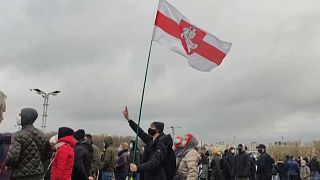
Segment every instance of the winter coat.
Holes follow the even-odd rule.
[[[236,177],[245,178],[249,178],[251,174],[250,173],[250,168],[251,166],[250,161],[250,157],[247,153],[243,152],[242,152],[238,154],[237,154],[234,159],[235,163],[234,161],[235,166],[234,173],[232,173],[236,175]]]
[[[138,172],[142,173],[140,177],[141,179],[146,180],[167,180],[166,170],[165,169],[164,165],[164,161],[167,155],[167,148],[173,146],[173,141],[170,135],[160,134],[154,141],[151,135],[145,133],[140,127],[138,135],[142,141],[146,144],[144,152],[143,152],[140,165],[137,165],[137,168]],[[137,125],[134,121],[130,120],[129,119],[129,124],[132,129],[135,133],[137,129]]]
[[[111,137],[105,137],[104,141],[105,145],[103,153],[101,157],[100,163],[100,167],[101,171],[108,172],[113,172],[115,171],[116,157],[116,153],[113,147],[110,146],[113,144],[112,139]]]
[[[257,166],[257,174],[261,176],[259,177],[271,177],[272,175],[272,170],[274,161],[270,156],[270,155],[266,153],[262,153],[259,158],[256,162]]]
[[[221,169],[221,168],[220,164],[221,166],[221,158],[217,155],[215,153],[212,157],[211,164],[210,162],[210,167],[212,175],[218,175],[219,177]]]
[[[101,153],[99,148],[93,144],[92,145],[93,150],[92,159],[92,173],[97,173],[100,168],[100,163]]]
[[[195,149],[193,149],[189,151],[181,161],[179,166],[178,169],[179,174],[187,180],[197,180],[198,178],[198,163],[200,159],[200,157],[198,153]]]
[[[11,144],[7,156],[7,166],[12,169],[12,178],[23,178],[35,176],[42,176],[47,167],[46,167],[49,163],[53,151],[49,142],[47,138],[43,132],[36,128],[32,125],[24,125],[21,130],[13,134]]]
[[[1,169],[1,165],[5,165],[4,164],[5,162],[5,160],[9,147],[11,143],[11,134],[7,133],[5,134],[0,134],[0,167]],[[11,174],[11,170],[5,171],[4,166],[3,166],[3,170],[0,169],[2,172],[2,174],[0,174],[0,180],[10,180]]]
[[[74,162],[75,154],[74,156],[74,151],[73,149],[76,143],[76,140],[71,136],[67,136],[58,140],[57,144],[55,146],[56,152],[53,159],[51,167],[51,180],[71,180],[72,173]]]
[[[301,180],[310,180],[310,173],[311,175],[310,168],[307,166],[301,166],[300,169],[300,176]]]
[[[224,168],[225,173],[228,173],[229,175],[233,175],[232,174],[234,170],[234,154],[230,153],[225,157],[226,162],[224,164],[225,168],[224,166],[225,170]]]
[[[203,155],[200,160],[200,165],[201,169],[199,170],[201,170],[199,176],[201,178],[206,179],[208,178],[209,168],[209,161],[208,157],[207,157]]]
[[[129,172],[129,163],[130,163],[128,150],[123,150],[118,153],[118,157],[116,163],[116,171],[119,172]]]
[[[298,162],[294,160],[288,160],[285,165],[288,169],[288,175],[295,176],[299,175],[299,171],[300,171]]]
[[[313,158],[310,162],[310,170],[313,171],[319,171],[320,170],[319,161],[315,158]]]
[[[287,170],[283,161],[278,161],[277,163],[277,167],[279,175],[281,176],[285,176],[287,174]]]
[[[78,142],[77,142],[75,147],[74,148],[75,158],[73,170],[72,175],[72,179],[75,180],[83,180],[81,179],[87,180],[90,175],[91,177],[91,169],[92,155],[93,149],[91,145],[85,141],[80,141]]]

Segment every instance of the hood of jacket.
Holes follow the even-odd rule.
[[[168,147],[172,147],[173,145],[173,140],[170,134],[166,135],[167,134],[160,134],[160,136],[158,140],[159,141],[160,141],[166,145]]]
[[[81,140],[83,141],[79,141],[75,144],[81,146],[88,150],[90,152],[88,153],[93,153],[93,149],[92,145],[87,142],[86,140]]]
[[[72,135],[68,136],[66,136],[62,138],[61,138],[56,142],[58,143],[63,142],[69,144],[72,148],[76,145],[76,141]]]
[[[113,140],[111,136],[108,136],[104,138],[104,145],[105,143],[104,148],[106,149],[113,144]]]

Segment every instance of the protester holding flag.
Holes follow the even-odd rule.
[[[145,151],[143,152],[141,164],[139,165],[134,164],[130,164],[130,170],[133,172],[138,172],[142,173],[142,179],[147,180],[168,180],[166,172],[165,164],[164,162],[166,158],[168,150],[167,147],[173,147],[173,141],[170,135],[166,135],[163,133],[164,127],[164,123],[160,122],[155,122],[151,123],[148,130],[148,134],[143,131],[131,118],[130,120],[129,113],[126,106],[123,114],[125,118],[134,132],[138,131],[138,135],[145,144]]]

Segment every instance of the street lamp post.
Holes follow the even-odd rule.
[[[48,116],[47,112],[49,103],[48,104],[49,98],[50,94],[51,95],[55,96],[60,93],[62,92],[57,90],[55,91],[53,91],[49,93],[46,93],[39,89],[31,89],[29,90],[35,92],[35,93],[40,95],[44,98],[43,109],[42,120],[41,129],[44,133],[45,131],[46,126],[47,128],[46,124],[47,116]]]
[[[179,126],[172,126],[170,127],[172,131],[172,138],[175,138],[175,129],[180,128],[182,127]]]

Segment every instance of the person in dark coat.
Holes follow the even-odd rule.
[[[299,163],[295,160],[293,156],[290,156],[290,160],[287,161],[285,165],[288,169],[288,180],[298,180],[299,178],[300,169],[299,167]]]
[[[224,162],[223,161],[224,170],[223,168],[225,180],[233,180],[235,179],[235,175],[233,174],[234,164],[235,149],[234,147],[230,147],[228,152],[224,159],[223,158]]]
[[[11,138],[12,134],[10,133],[3,133],[5,134],[0,134],[0,168],[3,168],[1,169],[0,170],[0,180],[10,180],[11,175],[11,171],[9,170],[5,171],[5,159],[11,142]]]
[[[153,122],[148,130],[148,134],[144,132],[140,127],[138,135],[145,144],[145,149],[142,156],[142,160],[140,165],[130,164],[130,170],[133,172],[137,172],[142,173],[141,177],[145,180],[168,180],[167,177],[166,170],[164,165],[164,161],[167,155],[168,150],[166,149],[169,147],[171,148],[173,145],[173,141],[170,135],[166,135],[163,133],[164,127],[164,123],[160,122]],[[133,131],[136,132],[138,126],[134,121],[130,119],[128,111],[126,107],[123,113],[124,116],[128,122]]]
[[[320,179],[319,176],[320,167],[319,162],[317,159],[317,156],[315,156],[311,159],[310,164],[311,178],[312,180],[317,178]]]
[[[272,170],[274,162],[274,161],[271,157],[266,151],[266,146],[262,144],[261,144],[256,147],[257,148],[260,155],[256,163],[257,165],[257,175],[259,180],[271,180],[272,178]]]
[[[128,144],[126,143],[121,143],[119,146],[118,151],[118,155],[116,163],[116,168],[117,180],[126,180],[126,179],[128,176],[130,160],[129,161]]]
[[[209,178],[209,159],[207,155],[206,157],[206,153],[202,152],[200,154],[201,158],[199,164],[199,165],[201,168],[201,173],[199,175],[199,179],[202,180],[208,180]]]
[[[91,168],[92,158],[93,149],[91,145],[85,140],[85,132],[83,129],[79,129],[79,130],[75,132],[73,136],[77,141],[76,145],[74,148],[75,157],[74,160],[75,160],[72,175],[72,180],[88,180],[93,179],[92,174]]]
[[[251,165],[250,162],[250,158],[248,154],[246,153],[245,152],[245,147],[243,144],[239,144],[237,150],[238,150],[238,154],[235,156],[234,161],[234,170],[233,174],[235,174],[236,180],[249,180],[250,176],[250,169]]]
[[[213,155],[210,163],[210,167],[212,178],[212,180],[220,180],[221,172],[221,156],[220,158],[221,154],[221,149],[217,147],[216,146],[213,150]]]
[[[281,180],[286,180],[287,175],[287,171],[285,165],[285,164],[280,158],[277,162],[277,167],[280,179]]]
[[[250,175],[249,179],[252,180],[256,180],[256,160],[252,153],[247,151],[249,150],[248,149],[246,145],[245,147],[246,153],[249,155],[250,159]]]

